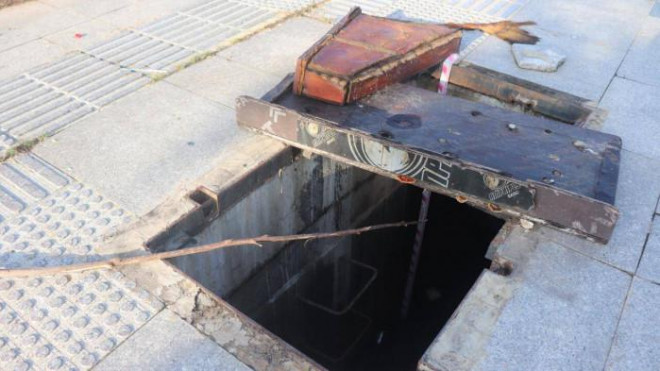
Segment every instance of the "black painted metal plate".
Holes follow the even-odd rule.
[[[489,210],[538,221],[601,241],[608,241],[619,213],[613,206],[617,180],[621,141],[619,137],[456,98],[444,96],[407,85],[395,85],[351,106],[338,107],[285,92],[273,103],[242,96],[237,101],[237,120],[240,125],[254,129],[298,147],[441,193],[453,196]]]

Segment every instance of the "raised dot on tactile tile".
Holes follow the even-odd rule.
[[[39,347],[36,352],[36,355],[42,358],[47,356],[51,353],[51,349],[50,346],[46,345],[42,345],[44,346]]]
[[[67,212],[69,213],[64,213],[61,218],[66,221],[69,221],[75,219],[75,214],[71,212]]]
[[[136,308],[136,303],[133,301],[127,301],[123,303],[120,308],[124,311],[131,311]]]
[[[117,314],[112,314],[107,317],[106,317],[105,321],[104,321],[106,325],[113,325],[120,321],[120,316]]]
[[[11,280],[3,280],[1,281],[0,282],[0,290],[4,290],[3,291],[10,289],[13,285],[14,282]]]
[[[57,233],[57,237],[61,239],[64,239],[68,237],[71,233],[71,231],[67,229],[62,229]]]
[[[38,231],[33,233],[28,237],[32,240],[38,240],[45,237],[45,233],[42,231]]]
[[[111,286],[109,282],[105,281],[104,282],[100,282],[96,287],[98,291],[102,291],[103,292],[109,290]]]
[[[90,284],[96,281],[99,277],[99,273],[97,272],[91,272],[86,275],[85,276],[83,281],[87,284]]]
[[[26,299],[28,300],[24,300],[20,305],[20,308],[24,310],[26,310],[34,307],[36,303],[37,302],[33,299]]]
[[[52,212],[59,214],[65,211],[65,207],[63,206],[59,206],[52,208]]]
[[[27,330],[28,326],[26,323],[20,322],[16,322],[12,324],[10,330],[12,334],[21,334],[25,332]]]
[[[77,220],[74,224],[74,226],[76,229],[80,229],[81,228],[86,224],[85,221],[81,220]]]
[[[12,313],[6,313],[1,316],[0,317],[0,323],[7,324],[11,323],[16,317],[16,315]]]
[[[123,295],[123,293],[119,291],[116,291],[109,296],[109,300],[116,302],[122,299]]]
[[[82,342],[78,342],[78,341],[70,344],[67,348],[67,350],[71,353],[72,353],[76,354],[83,350],[84,346]]]
[[[59,229],[61,225],[61,223],[56,221],[57,222],[50,223],[47,228],[52,231]]]
[[[62,311],[62,313],[65,317],[69,317],[73,315],[77,312],[77,309],[75,307],[71,306],[70,306],[66,308]]]
[[[31,318],[34,320],[39,321],[46,317],[47,313],[48,312],[44,309],[36,309],[32,311],[32,313]]]
[[[116,343],[115,340],[109,338],[104,340],[101,342],[100,347],[102,350],[107,352],[113,349]]]
[[[39,295],[42,297],[47,297],[51,295],[54,291],[54,288],[49,286],[43,288],[39,291]]]
[[[55,337],[56,340],[62,342],[67,342],[71,337],[71,332],[67,330],[63,330],[59,332]]]
[[[100,216],[100,212],[95,210],[91,210],[93,211],[89,211],[86,216],[88,217],[86,218],[93,219],[98,218]]]
[[[81,204],[76,207],[76,208],[78,211],[85,212],[90,209],[90,205],[86,204]]]
[[[84,228],[82,231],[83,234],[89,236],[93,235],[96,231],[96,229],[92,227],[86,227],[88,228]]]
[[[89,319],[85,317],[79,317],[73,322],[74,326],[78,328],[82,328],[86,327],[89,323]]]
[[[91,196],[93,193],[94,192],[90,189],[86,189],[82,191],[81,194],[86,197]]]
[[[1,226],[0,227],[0,235],[3,235],[7,233],[10,229],[10,227],[5,225]]]
[[[64,248],[60,247],[53,249],[53,251],[52,252],[54,256],[62,256],[66,250]]]
[[[106,226],[110,223],[110,219],[106,218],[101,218],[97,220],[96,219],[96,224],[100,226]]]
[[[0,348],[2,348],[7,344],[8,340],[5,338],[0,338]]]
[[[14,368],[14,371],[27,371],[31,369],[31,363],[27,361],[24,360],[19,362],[18,363]]]
[[[50,207],[54,205],[56,201],[52,199],[49,199],[43,202],[43,203],[46,207]]]
[[[147,321],[150,317],[150,313],[147,311],[142,311],[137,314],[137,319],[142,322],[143,322]]]
[[[67,293],[71,295],[75,295],[81,292],[83,288],[82,285],[78,284],[76,284],[69,286],[69,288],[67,289]]]
[[[56,370],[61,368],[64,364],[65,362],[63,358],[61,357],[58,357],[51,359],[49,363],[48,364],[48,368],[52,370]]]
[[[41,246],[44,248],[48,249],[55,245],[55,241],[51,239],[49,239],[41,242]]]
[[[52,331],[59,327],[59,322],[55,320],[50,320],[52,321],[48,321],[44,327],[47,331]]]
[[[121,216],[124,214],[124,210],[120,209],[116,209],[111,212],[111,215],[116,217]]]
[[[90,197],[90,201],[96,203],[98,203],[102,201],[103,199],[104,198],[98,195],[93,195],[95,196]]]
[[[67,204],[74,205],[76,204],[81,200],[77,197],[74,197],[70,198],[67,202]]]
[[[51,219],[50,215],[46,214],[44,214],[37,217],[36,220],[41,223],[46,223]]]
[[[79,299],[79,303],[80,302],[83,304],[87,305],[93,302],[95,298],[95,296],[94,295],[90,293],[83,296]]]
[[[83,366],[91,366],[95,364],[97,359],[96,355],[95,355],[92,353],[86,353],[88,354],[84,354],[81,358],[80,361]]]
[[[92,310],[93,313],[98,315],[103,313],[107,310],[107,306],[105,304],[101,303],[100,303],[95,306],[94,307]]]
[[[12,248],[17,251],[21,251],[26,249],[29,245],[29,243],[24,241],[22,242],[13,244]]]
[[[42,210],[40,207],[33,207],[29,212],[30,215],[35,216],[40,214]]]
[[[12,300],[17,300],[21,298],[24,294],[24,292],[22,289],[18,289],[10,292],[11,293],[7,296]]]
[[[10,361],[18,356],[19,352],[19,350],[14,348],[10,349],[5,349],[0,355],[0,360],[6,362]]]
[[[17,218],[12,220],[11,223],[16,226],[21,225],[27,220],[25,217],[19,217]]]
[[[10,233],[12,234],[7,234],[2,240],[8,243],[13,243],[17,241],[19,237],[19,235],[15,233]]]
[[[37,334],[32,334],[28,336],[25,336],[23,339],[23,344],[28,345],[37,343],[37,342],[39,339],[39,335]]]
[[[122,336],[126,336],[130,335],[133,331],[133,326],[129,325],[124,325],[120,327],[118,333]]]
[[[95,339],[102,335],[103,331],[99,328],[94,328],[86,333],[85,337],[88,341],[89,340]]]
[[[66,274],[62,274],[57,277],[55,283],[61,286],[67,284],[70,280],[71,279],[70,275]]]
[[[59,307],[63,305],[66,301],[66,298],[63,296],[59,296],[52,298],[49,302],[50,305],[54,307]]]

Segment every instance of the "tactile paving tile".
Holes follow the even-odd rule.
[[[119,67],[146,74],[155,73],[164,73],[176,70],[176,65],[196,53],[194,49],[167,41],[158,39],[136,31],[129,31],[121,35],[94,47],[86,52],[97,58],[119,66]]]
[[[0,281],[0,361],[7,365],[11,364],[20,369],[42,369],[65,370],[73,368],[89,369],[149,320],[162,308],[162,304],[145,291],[136,291],[136,283],[127,279],[120,273],[111,269],[34,278],[16,279],[5,279]]]
[[[72,183],[29,207],[22,213],[0,224],[0,266],[7,268],[15,268],[21,266],[45,266],[67,264],[97,259],[104,252],[95,250],[96,246],[101,245],[104,237],[115,234],[117,226],[130,222],[134,217],[92,190],[78,183]]]
[[[69,177],[35,155],[31,154],[20,154],[0,164],[0,222],[17,215],[36,202],[47,197],[57,190],[68,185],[71,181]]]
[[[93,271],[22,279],[0,279],[0,363],[20,369],[89,369],[156,314],[164,305],[116,270],[98,270]],[[90,188],[66,179],[69,183],[42,200],[31,205],[18,215],[0,224],[0,264],[3,268],[36,267],[68,264],[101,259],[105,252],[101,248],[104,239],[115,233],[118,227],[131,221],[134,217]]]
[[[304,10],[307,8],[323,2],[324,0],[241,0],[241,2],[256,6],[262,7],[275,10],[281,10],[291,12],[295,12]]]
[[[76,98],[96,108],[109,103],[149,83],[150,79],[138,73],[83,53],[79,53],[64,59],[56,63],[30,71],[26,75],[33,79]]]
[[[516,12],[526,4],[529,0],[444,0],[444,3],[459,8],[494,17],[508,18]]]
[[[6,143],[28,137],[32,138],[55,131],[94,111],[94,107],[62,92],[45,85],[26,75],[23,75],[0,85],[0,139]]]

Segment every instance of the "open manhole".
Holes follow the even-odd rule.
[[[270,244],[263,247],[246,246],[172,259],[173,264],[255,321],[321,365],[331,370],[415,370],[419,360],[455,310],[480,274],[491,262],[484,257],[489,245],[505,221],[449,198],[434,193],[429,209],[427,226],[408,314],[404,320],[401,314],[415,233],[415,227],[390,229],[348,237],[281,244]],[[417,219],[422,192],[419,188],[320,157],[294,156],[290,162],[261,182],[245,182],[253,187],[246,191],[203,229],[193,234],[170,234],[167,239],[157,239],[149,246],[154,252],[215,242],[223,239],[255,236],[330,231],[388,222]],[[203,196],[196,193],[194,200],[204,202]],[[256,174],[255,178],[263,179],[265,174]]]

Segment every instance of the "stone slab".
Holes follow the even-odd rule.
[[[617,75],[624,78],[634,80],[646,84],[660,86],[660,18],[648,17],[642,27],[618,71]],[[660,5],[655,6],[660,9]]]
[[[99,16],[122,8],[127,6],[133,2],[129,0],[41,0],[45,3],[56,8],[63,9],[77,13],[90,18],[94,18]]]
[[[72,49],[53,43],[43,39],[38,39],[26,43],[16,47],[0,52],[0,80],[9,79],[38,66],[60,59]]]
[[[240,95],[247,95],[255,97],[260,97],[281,81],[280,77],[218,57],[211,57],[167,78],[166,81],[182,88],[234,109],[235,103],[235,98]]]
[[[639,7],[627,6],[621,0],[612,0],[600,2],[591,0],[582,2],[560,2],[538,1],[529,4],[513,17],[516,20],[535,20],[538,26],[528,28],[541,39],[539,46],[553,48],[560,47],[567,57],[565,64],[554,74],[519,69],[511,56],[510,45],[491,36],[473,52],[467,56],[467,60],[473,63],[553,88],[597,101],[605,91],[640,27],[639,19],[646,16],[650,5],[640,1]]]
[[[167,83],[159,83],[144,88],[111,104],[98,113],[81,120],[72,128],[54,136],[36,148],[36,152],[59,168],[90,184],[134,213],[141,215],[151,210],[176,189],[196,186],[190,182],[212,169],[218,162],[229,161],[231,156],[237,149],[233,147],[253,135],[240,130],[234,121],[234,114],[232,110]]]
[[[660,86],[652,86],[620,78],[614,78],[601,102],[601,106],[609,111],[608,119],[603,123],[602,131],[618,135],[623,139],[623,148],[660,161],[660,126],[657,121],[660,116],[660,106],[656,103],[660,101]]]
[[[304,17],[298,17],[286,21],[268,30],[262,32],[247,40],[222,51],[217,55],[230,61],[254,68],[264,72],[283,77],[287,74],[294,71],[297,58],[322,36],[323,36],[332,25]]]
[[[609,371],[620,370],[652,371],[660,369],[660,327],[660,286],[639,278],[634,278],[613,344],[605,369]]]
[[[152,370],[156,371],[165,370],[250,370],[250,368],[240,363],[237,359],[214,342],[200,333],[193,327],[166,308],[148,322],[141,330],[125,342],[99,364],[95,369],[100,371],[105,370]]]
[[[615,204],[620,209],[620,217],[615,228],[610,242],[606,245],[590,242],[568,234],[546,228],[541,229],[543,236],[567,247],[628,272],[634,273],[637,267],[650,226],[657,200],[660,195],[660,179],[657,175],[660,171],[660,162],[628,151],[623,150],[621,157],[620,171]]]
[[[45,36],[44,39],[73,50],[86,50],[103,41],[118,35],[122,31],[115,26],[97,19],[84,22],[55,33]]]
[[[541,242],[526,256],[529,260],[521,267],[515,268],[510,278],[523,280],[502,311],[481,356],[481,362],[473,369],[484,370],[516,369],[521,370],[601,370],[605,362],[631,279],[629,275],[575,252],[553,243]]]
[[[660,217],[656,216],[651,228],[651,232],[645,246],[643,255],[636,273],[638,276],[654,282],[660,285]]]
[[[6,50],[39,38],[46,35],[65,29],[79,23],[83,22],[87,19],[83,16],[67,10],[58,9],[37,1],[31,1],[25,3],[2,9],[0,13],[0,51]]]

